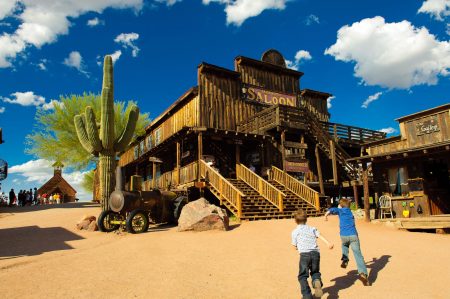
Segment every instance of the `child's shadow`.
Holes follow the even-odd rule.
[[[340,290],[348,288],[354,284],[358,279],[358,274],[357,270],[351,270],[346,275],[330,280],[336,283],[332,286],[323,289],[323,292],[329,294],[328,298],[331,299],[339,298],[339,292]],[[378,274],[386,265],[391,257],[390,255],[384,255],[379,258],[373,258],[373,260],[366,265],[370,269],[369,274],[369,280],[372,285],[377,281]]]

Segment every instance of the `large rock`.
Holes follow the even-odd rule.
[[[93,231],[98,230],[98,228],[96,222],[96,217],[94,216],[83,216],[83,218],[76,224],[76,228],[79,230],[88,230]]]
[[[180,217],[178,221],[178,231],[195,231],[218,230],[228,230],[229,226],[229,219],[225,211],[219,207],[211,204],[204,198],[199,199],[189,203],[183,207]]]

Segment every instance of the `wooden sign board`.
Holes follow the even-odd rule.
[[[416,124],[416,135],[419,136],[436,132],[439,132],[440,130],[437,118],[436,116],[435,116],[422,121],[421,121]]]
[[[271,105],[277,105],[277,104],[290,106],[297,107],[297,100],[295,95],[284,94],[267,90],[252,86],[246,86],[242,89],[244,90],[245,98],[250,101],[253,101]]]
[[[292,148],[303,149],[307,149],[308,147],[309,146],[305,143],[295,142],[289,141],[285,141],[284,145],[286,146],[284,147]]]
[[[285,170],[288,172],[303,172],[305,173],[310,171],[309,169],[309,165],[307,161],[305,162],[299,162],[285,161]]]

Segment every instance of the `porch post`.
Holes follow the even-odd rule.
[[[203,154],[203,143],[202,132],[199,132],[198,135],[198,181],[200,181],[201,177],[200,171],[201,171],[200,161],[201,161]]]
[[[152,165],[152,186],[154,190],[156,187],[156,164],[153,160]]]
[[[320,159],[320,155],[318,145],[316,145],[315,150],[316,161],[318,174],[319,183],[320,191],[321,194],[325,194],[324,189],[323,179],[321,166]]]
[[[181,148],[180,143],[178,140],[176,143],[176,169],[177,167],[176,177],[177,185],[181,184],[180,183],[180,177],[181,159]]]
[[[363,162],[363,170],[362,174],[363,178],[364,201],[365,220],[366,222],[370,222],[370,217],[369,212],[370,214],[369,203],[369,188],[368,175],[368,171],[367,166],[365,162]]]
[[[335,149],[335,145],[333,140],[330,140],[330,144],[332,163],[333,177],[333,181],[334,185],[338,185],[338,181],[337,166]]]
[[[356,209],[359,209],[358,194],[358,190],[357,181],[355,180],[356,181],[352,181],[353,188],[353,192],[355,200]]]
[[[282,162],[282,170],[285,171],[285,160],[286,156],[285,143],[285,133],[284,129],[281,133],[281,146]]]

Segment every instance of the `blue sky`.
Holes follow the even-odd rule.
[[[9,163],[12,172],[7,180],[3,181],[3,190],[37,187],[50,176],[49,162],[24,154],[24,137],[32,131],[36,109],[51,109],[52,102],[62,95],[101,91],[101,56],[115,53],[115,57],[119,56],[115,63],[115,97],[119,100],[137,100],[141,111],[148,112],[153,119],[190,87],[196,85],[196,67],[203,61],[233,69],[233,59],[239,55],[257,58],[268,48],[277,48],[294,67],[305,73],[301,81],[301,87],[328,92],[335,96],[330,101],[331,121],[374,129],[398,130],[395,118],[448,102],[450,58],[449,26],[450,0],[371,1],[281,0],[240,0],[234,1],[212,0],[104,0],[88,1],[66,0],[1,0],[0,8],[0,122],[6,142],[0,146],[0,157]],[[67,177],[77,188],[83,173],[68,170]]]

